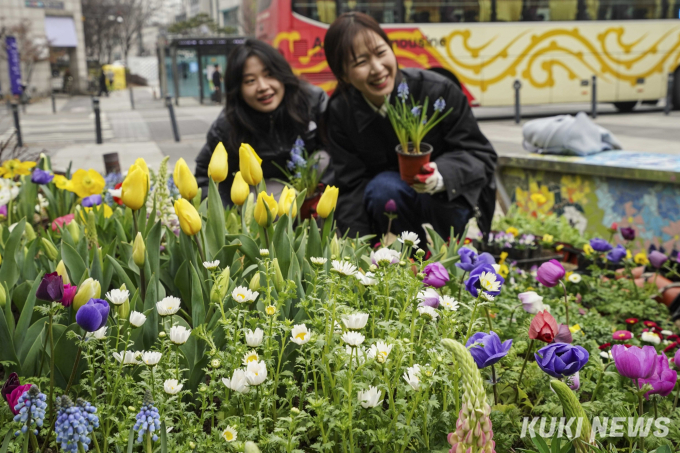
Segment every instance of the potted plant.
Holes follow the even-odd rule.
[[[326,168],[320,169],[319,161],[321,157],[319,151],[314,152],[310,155],[306,150],[304,141],[298,136],[290,152],[291,159],[287,163],[286,168],[281,167],[276,163],[274,163],[285,175],[288,181],[279,181],[294,188],[298,194],[305,190],[306,195],[305,199],[300,209],[300,215],[302,219],[310,218],[315,209],[323,190],[323,186],[320,182]]]
[[[415,102],[412,95],[408,104],[409,92],[408,85],[402,81],[398,88],[398,99],[394,105],[390,104],[387,99],[387,114],[400,143],[396,148],[398,156],[401,179],[410,185],[414,184],[414,176],[420,173],[423,166],[430,162],[430,157],[433,150],[431,144],[421,142],[430,130],[451,113],[452,109],[442,114],[446,105],[444,99],[440,98],[434,102],[434,113],[428,118],[427,114],[429,99],[426,97],[422,106]]]

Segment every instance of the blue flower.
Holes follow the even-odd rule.
[[[304,148],[305,144],[303,140],[299,137],[295,140],[294,147],[299,148]]]
[[[613,263],[618,263],[627,255],[627,251],[623,246],[619,244],[617,247],[610,251],[607,255],[607,260]]]
[[[142,407],[136,417],[136,422],[133,429],[138,432],[137,442],[141,443],[143,440],[143,436],[147,433],[152,436],[152,439],[155,443],[158,439],[158,436],[153,432],[161,429],[158,409],[154,406],[150,391],[147,390],[144,398]]]
[[[475,267],[470,274],[469,278],[465,282],[466,289],[474,298],[479,297],[479,292],[493,296],[500,294],[501,288],[504,281],[503,277],[496,273],[494,267],[490,264],[480,264]]]
[[[440,97],[440,98],[435,101],[434,106],[434,110],[438,112],[442,112],[444,109],[446,105],[446,104],[443,98]]]
[[[47,171],[43,170],[39,168],[35,168],[32,174],[31,181],[36,184],[46,184],[52,181],[54,177],[54,175]]]
[[[292,161],[288,161],[287,163],[287,167],[290,171],[294,170],[296,166],[294,162]]]
[[[301,174],[302,173],[298,172],[294,175],[294,177],[299,179],[301,178]]]
[[[605,240],[601,238],[595,238],[590,240],[590,245],[593,249],[594,250],[598,252],[607,252],[611,250],[612,249],[612,245],[608,242]]]
[[[564,377],[573,375],[579,371],[589,361],[589,353],[582,347],[564,343],[552,343],[539,350],[535,355],[536,362],[541,369],[552,377],[560,379]]]
[[[92,207],[100,205],[102,202],[102,197],[100,194],[97,194],[86,197],[84,197],[81,202],[82,206],[87,207]]]
[[[479,368],[481,369],[494,364],[507,355],[511,347],[512,343],[511,339],[501,343],[499,336],[491,330],[488,334],[484,332],[478,332],[468,339],[466,346]]]
[[[411,109],[411,114],[414,116],[419,116],[421,112],[422,108],[421,106],[416,106]]]
[[[292,154],[291,157],[292,162],[297,166],[302,166],[306,165],[306,161],[302,156],[294,154]]]
[[[75,453],[78,451],[78,442],[82,445],[84,451],[88,451],[91,440],[88,434],[92,432],[94,428],[99,427],[99,419],[95,414],[97,409],[86,401],[80,398],[77,401],[75,406],[68,396],[65,395],[57,398],[56,403],[57,411],[57,419],[55,425],[55,431],[57,438],[57,442],[61,444],[61,449]]]
[[[15,436],[22,434],[26,434],[29,428],[33,428],[33,432],[36,436],[38,433],[37,427],[42,427],[45,416],[45,410],[47,407],[45,394],[41,393],[36,385],[32,385],[30,389],[26,391],[20,396],[14,409],[18,412],[13,421],[23,423],[20,431],[15,431]],[[30,427],[27,425],[30,412]]]
[[[105,301],[101,299],[92,298],[76,312],[76,321],[78,325],[88,332],[94,332],[106,325],[110,309],[109,304]]]
[[[403,81],[399,84],[398,89],[398,97],[405,101],[406,99],[409,95],[409,90],[408,86],[406,82]]]

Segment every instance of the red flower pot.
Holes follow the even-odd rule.
[[[424,143],[420,144],[421,152],[416,154],[414,150],[413,145],[409,142],[409,152],[407,153],[403,152],[401,145],[397,145],[396,150],[398,157],[400,175],[401,179],[411,185],[415,182],[414,177],[421,172],[422,167],[429,162],[433,148],[430,144]]]
[[[324,185],[320,183],[317,187],[316,191],[310,197],[306,197],[300,209],[300,215],[301,219],[308,219],[316,214],[316,208],[323,192]]]

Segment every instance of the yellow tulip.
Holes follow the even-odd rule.
[[[137,165],[147,176],[147,178],[150,178],[150,170],[149,172],[148,166],[146,162],[143,158],[137,158],[135,161],[134,165]]]
[[[208,169],[208,176],[213,179],[216,183],[220,183],[226,179],[228,174],[228,157],[227,152],[221,141],[215,148],[210,161]]]
[[[278,211],[278,206],[273,194],[268,195],[263,191],[258,194],[257,200],[253,214],[256,221],[260,226],[265,227],[269,226],[276,216]],[[268,216],[267,208],[268,208],[269,214]],[[266,202],[267,209],[265,206]]]
[[[244,180],[242,175],[240,171],[236,173],[231,189],[231,200],[235,205],[242,206],[250,193],[250,189],[248,185]]]
[[[0,166],[0,176],[7,179],[13,179],[17,175],[30,175],[31,173],[30,169],[36,166],[38,162],[22,162],[17,159],[13,159],[7,160]]]
[[[81,284],[74,298],[73,303],[73,308],[76,312],[92,298],[100,298],[101,292],[101,287],[100,283],[92,278],[88,278]]]
[[[173,174],[174,183],[177,186],[182,197],[188,200],[192,200],[196,195],[198,191],[197,181],[187,165],[184,159],[180,158],[176,163]]]
[[[56,268],[56,271],[62,278],[63,285],[70,284],[70,280],[65,266],[63,260],[60,260]]]
[[[52,182],[53,182],[58,189],[65,190],[73,191],[72,188],[72,182],[64,176],[62,175],[55,175]]]
[[[134,211],[139,210],[144,204],[146,198],[148,187],[148,177],[141,168],[136,165],[132,165],[122,185],[121,199],[125,205]]]
[[[248,144],[242,143],[239,149],[239,160],[240,170],[245,181],[247,184],[255,186],[262,180],[263,176],[261,165],[262,160],[259,157],[253,148]]]
[[[333,186],[327,186],[319,201],[316,210],[318,215],[323,218],[327,218],[336,207],[339,191],[337,187]]]
[[[291,217],[295,217],[297,210],[296,194],[295,189],[289,188],[285,186],[280,196],[278,204],[278,215],[281,216],[290,212]],[[290,210],[292,205],[292,211]]]
[[[201,218],[194,206],[189,202],[183,198],[176,201],[174,205],[175,212],[179,219],[181,229],[186,235],[191,236],[195,235],[201,230],[202,224]]]
[[[98,172],[92,169],[87,170],[79,169],[73,175],[71,181],[71,187],[65,187],[69,190],[73,192],[81,198],[102,193],[105,186],[105,180]]]
[[[145,260],[145,255],[146,249],[143,237],[142,238],[141,232],[138,232],[133,244],[133,253],[132,251],[133,260],[138,267],[144,266]]]

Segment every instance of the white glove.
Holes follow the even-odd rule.
[[[423,165],[423,173],[415,176],[415,180],[419,182],[414,184],[412,186],[415,191],[419,193],[423,193],[434,194],[443,191],[445,188],[443,177],[438,170],[436,163],[433,162]]]

